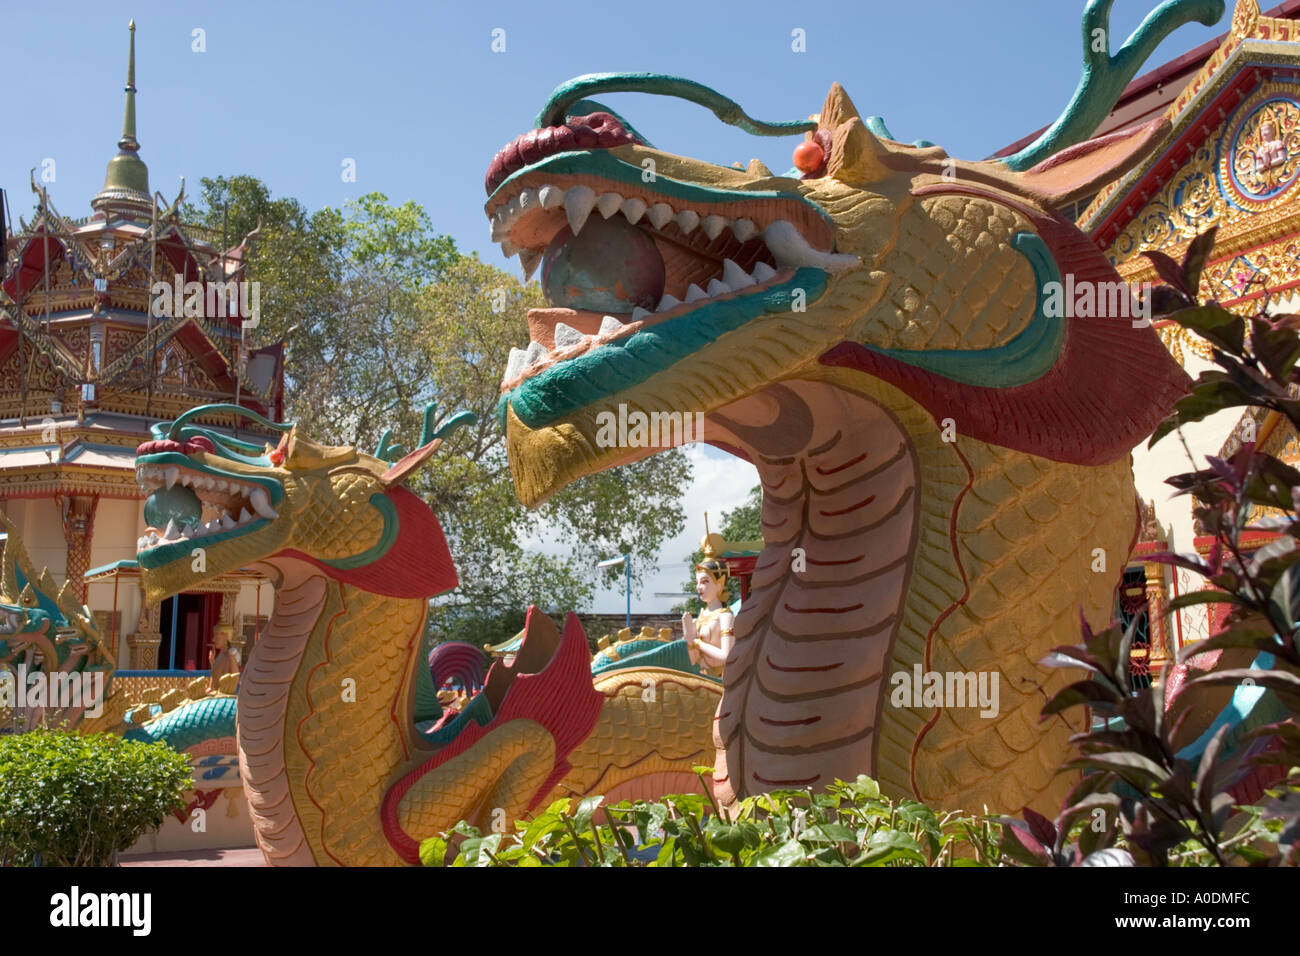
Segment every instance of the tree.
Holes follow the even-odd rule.
[[[529,338],[523,317],[528,308],[545,305],[539,289],[473,257],[462,257],[420,298],[419,317],[425,376],[437,389],[439,420],[462,409],[476,413],[476,424],[453,433],[429,466],[413,479],[412,488],[425,495],[443,521],[463,582],[456,592],[435,603],[431,623],[441,634],[481,643],[499,641],[520,629],[529,603],[555,613],[588,606],[597,581],[595,562],[612,555],[631,552],[634,585],[656,561],[661,546],[685,525],[679,497],[690,480],[690,463],[678,449],[572,483],[538,511],[527,511],[516,499],[496,410],[501,376],[512,347],[525,348]],[[562,546],[561,555],[525,551],[525,542]]]
[[[761,484],[752,488],[746,501],[732,510],[723,512],[719,532],[726,541],[752,541],[761,539],[761,511],[762,503]],[[702,608],[702,604],[695,592],[695,581],[694,568],[704,558],[703,549],[696,549],[688,559],[692,574],[690,579],[683,584],[684,591],[690,595],[683,603],[673,608],[673,613],[678,614],[687,611],[696,616]],[[730,581],[730,592],[727,601],[734,601],[739,595],[738,585]]]
[[[424,209],[412,201],[394,207],[382,193],[368,194],[339,209],[308,211],[292,198],[273,198],[265,185],[251,176],[203,180],[202,206],[188,210],[191,217],[232,246],[261,224],[249,255],[248,278],[262,283],[260,323],[250,333],[251,346],[287,341],[286,416],[320,441],[374,450],[386,430],[410,449],[421,433],[425,406],[435,404],[435,426],[464,410],[475,413],[476,423],[449,434],[439,452],[410,481],[411,488],[429,501],[445,529],[462,584],[434,603],[429,623],[432,635],[484,644],[503,640],[521,628],[529,603],[553,612],[586,609],[599,581],[594,563],[607,556],[631,552],[633,581],[639,584],[664,542],[685,526],[679,497],[690,480],[689,462],[678,450],[573,483],[539,511],[527,511],[516,499],[496,410],[501,376],[512,347],[527,347],[526,309],[544,305],[539,289],[471,256],[459,256],[450,237],[438,235]]]

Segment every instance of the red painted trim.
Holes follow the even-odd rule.
[[[971,591],[958,544],[957,523],[962,501],[974,484],[974,471],[957,443],[951,445],[967,472],[967,481],[955,498],[949,520],[949,541],[953,556],[954,565],[960,574],[963,585],[963,593],[936,617],[926,635],[924,653],[924,670],[929,671],[931,666],[931,652],[933,639],[939,627],[957,608],[963,606],[969,599]],[[917,799],[924,800],[916,776],[917,756],[924,738],[935,725],[942,713],[942,708],[938,708],[930,720],[925,723],[914,738],[909,758],[909,777],[913,793]],[[881,692],[876,717],[876,727],[880,725],[886,695]],[[878,772],[878,754],[873,751],[871,772],[874,777]]]
[[[400,598],[426,598],[450,591],[458,585],[458,577],[438,519],[424,501],[402,486],[388,488],[386,493],[398,511],[399,535],[386,554],[370,564],[351,570],[339,569],[297,549],[287,549],[278,553],[311,563],[329,577],[373,593]]]
[[[532,811],[569,771],[568,754],[592,732],[603,703],[603,696],[593,688],[590,667],[590,656],[586,636],[575,614],[568,613],[561,641],[552,660],[537,674],[522,674],[514,679],[496,715],[485,727],[470,722],[457,738],[430,759],[398,781],[386,794],[381,809],[382,829],[391,846],[403,860],[413,865],[419,864],[419,839],[403,832],[398,821],[398,809],[402,799],[425,775],[476,745],[490,732],[512,720],[525,719],[537,722],[552,734],[555,744],[555,767],[536,792],[525,811]],[[529,608],[529,614],[539,613],[536,608]],[[420,834],[423,839],[437,834]],[[492,668],[504,666],[500,660]]]
[[[1055,366],[1033,383],[1010,388],[992,388],[962,384],[886,356],[853,341],[839,344],[820,357],[823,364],[855,369],[900,388],[929,411],[936,421],[952,417],[961,435],[1070,464],[1100,466],[1121,459],[1151,433],[1191,384],[1151,328],[1134,328],[1128,318],[1067,318],[1066,340]],[[1056,214],[1046,214],[1003,194],[974,187],[942,184],[915,190],[916,196],[955,193],[975,196],[1017,209],[1028,216],[1064,275],[1073,273],[1076,284],[1122,281],[1098,248],[1071,224]]]

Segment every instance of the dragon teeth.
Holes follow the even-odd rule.
[[[516,378],[527,364],[527,354],[523,349],[515,348],[511,348],[509,357],[504,377],[505,382]]]
[[[167,526],[162,537],[166,541],[177,540],[182,536],[173,519],[169,519]]]
[[[823,252],[813,249],[794,225],[786,220],[776,220],[767,226],[763,234],[764,241],[781,267],[814,267],[833,274],[861,265],[859,256]]]
[[[626,200],[622,206],[622,213],[630,224],[636,224],[645,213],[648,207],[646,203],[640,198],[632,198]]]
[[[658,203],[651,207],[646,213],[646,217],[656,229],[662,229],[667,223],[673,219],[673,212],[671,207],[665,203]]]
[[[778,273],[774,269],[765,262],[760,261],[755,263],[752,270],[752,275],[755,280],[759,282],[765,282],[773,277]]]
[[[759,233],[755,224],[751,220],[744,218],[735,220],[732,224],[732,231],[738,241],[744,242],[752,238]]]
[[[563,205],[565,200],[564,192],[560,188],[550,185],[542,186],[538,191],[538,197],[541,207],[546,210],[551,210]]]
[[[179,469],[175,466],[170,466],[165,469],[164,476],[165,482],[167,489],[173,488],[179,476]]]
[[[606,192],[599,197],[596,203],[596,207],[604,219],[608,219],[620,210],[623,204],[623,197],[617,193],[611,192]]]
[[[585,337],[581,332],[562,322],[558,322],[554,329],[554,341],[556,348],[567,348],[582,344]]]
[[[524,250],[519,254],[523,272],[524,281],[527,282],[531,279],[543,257],[543,254],[534,250]]]
[[[663,312],[679,306],[683,303],[672,295],[665,293],[656,309],[656,312]]]
[[[728,220],[721,216],[717,215],[709,215],[702,220],[700,224],[703,232],[711,240],[716,239],[728,225]]]
[[[653,314],[648,310],[641,307],[634,307],[631,314],[631,321],[639,321],[649,317]]]
[[[249,498],[249,502],[255,513],[264,518],[271,519],[275,519],[279,517],[278,513],[271,507],[268,494],[265,489],[261,488],[254,489]]]
[[[605,315],[602,320],[599,330],[599,334],[603,336],[615,334],[622,330],[623,324],[617,319],[609,315]]]
[[[755,280],[731,259],[724,259],[722,279],[731,290],[738,290],[755,284]]]
[[[716,278],[712,278],[708,283],[707,288],[707,292],[710,297],[715,297],[729,294],[733,291],[730,286]]]
[[[236,527],[236,522],[231,518],[229,514],[223,514],[220,520],[219,525],[222,530],[230,530]]]
[[[687,289],[685,297],[685,302],[689,304],[702,299],[709,298],[708,294],[697,285],[691,282]]]
[[[684,210],[678,213],[675,220],[682,234],[685,235],[690,233],[700,224],[700,218],[698,214],[692,210]]]
[[[246,507],[241,509],[240,515],[237,520],[237,524],[245,524],[250,522],[253,520],[253,516]]]
[[[596,195],[592,189],[586,186],[575,186],[568,190],[564,198],[564,206],[569,227],[574,235],[578,235],[585,224],[596,202]]]
[[[525,367],[530,366],[544,359],[549,356],[549,351],[538,342],[531,341],[525,355],[525,359],[524,363]]]

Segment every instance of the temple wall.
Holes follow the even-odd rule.
[[[140,839],[126,852],[133,854],[254,847],[256,843],[247,803],[241,786],[237,784],[221,789],[214,802],[200,815],[192,813],[184,824],[179,821],[170,813],[159,830]],[[200,790],[206,796],[211,796],[211,792]]]
[[[60,515],[54,499],[49,497],[7,499],[4,512],[16,524],[24,546],[37,569],[47,567],[55,580],[62,584],[66,575],[66,547]]]

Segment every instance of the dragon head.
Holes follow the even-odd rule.
[[[154,427],[154,437],[137,448],[137,479],[148,494],[144,511],[147,529],[136,545],[147,602],[156,602],[218,575],[279,557],[302,558],[333,577],[394,597],[428,597],[456,586],[455,574],[437,518],[401,482],[436,451],[448,426],[435,435],[428,434],[432,408],[426,416],[426,436],[410,455],[389,445],[387,434],[374,457],[349,446],[326,446],[309,438],[295,425],[271,422],[239,406],[202,406]],[[220,413],[245,416],[281,435],[275,447],[239,439],[191,421]]]
[[[1192,18],[1213,24],[1223,13],[1223,0],[1178,0],[1155,11],[1113,57],[1088,40],[1108,26],[1109,2],[1089,0],[1084,20],[1085,78],[1062,119],[1016,156],[973,163],[955,158],[930,143],[898,143],[878,117],[862,117],[838,83],[809,122],[760,123],[717,92],[685,79],[649,74],[598,74],[576,78],[556,89],[532,129],[501,149],[485,178],[492,237],[531,274],[540,265],[549,307],[529,311],[530,346],[512,353],[499,404],[518,494],[535,506],[573,479],[648,455],[679,438],[638,443],[610,441],[599,430],[617,414],[709,414],[784,379],[806,377],[825,366],[848,367],[900,387],[938,419],[952,415],[964,435],[1062,460],[1093,464],[1122,456],[1148,433],[1186,382],[1151,334],[1135,335],[1128,321],[1141,313],[1096,247],[1055,210],[1091,194],[1159,146],[1169,126],[1164,121],[1082,143],[1159,40]],[[805,132],[799,174],[774,175],[756,159],[740,170],[656,150],[625,120],[585,97],[588,93],[630,91],[677,96],[708,106],[723,120],[759,136]],[[1069,317],[1071,303],[1052,299],[1052,282],[1066,290],[1106,282],[1107,303]],[[1083,366],[1112,359],[1121,363],[1110,382],[1083,382]],[[1115,422],[1103,435],[1094,427],[1099,415]]]
[[[47,673],[102,673],[110,678],[115,667],[110,652],[101,640],[99,630],[89,609],[79,604],[70,582],[58,586],[47,569],[35,570],[14,524],[0,513],[0,527],[6,536],[0,568],[0,669],[26,665],[29,671],[38,668]],[[62,711],[62,718],[72,724],[77,722],[89,701]]]
[[[1063,721],[1032,730],[1051,680],[1037,664],[1051,647],[1078,637],[1079,611],[1099,622],[1113,611],[1115,580],[1088,563],[1098,554],[1125,561],[1137,526],[1129,453],[1162,420],[1189,383],[1150,327],[1150,299],[1136,299],[1096,245],[1058,210],[1090,196],[1163,144],[1167,120],[1089,140],[1147,56],[1179,24],[1221,18],[1224,0],[1171,0],[1158,6],[1114,55],[1094,42],[1109,33],[1109,0],[1088,0],[1083,19],[1085,74],[1063,117],[1026,148],[1004,160],[964,161],[927,142],[901,143],[878,117],[863,116],[837,83],[809,121],[762,123],[713,90],[680,78],[641,73],[581,76],[556,89],[532,129],[499,151],[486,176],[492,237],[540,275],[549,306],[529,312],[530,345],[511,354],[499,404],[518,497],[534,507],[573,480],[691,440],[711,443],[753,461],[763,487],[763,551],[735,628],[715,730],[715,792],[726,802],[763,789],[812,786],[868,771],[892,789],[951,806],[971,799],[993,806],[1051,808],[1069,782],[1053,774],[1071,730]],[[658,151],[625,120],[584,96],[609,92],[669,94],[707,106],[722,120],[757,135],[804,133],[791,174],[776,176],[756,160],[741,170]],[[936,677],[950,681],[985,678],[1007,689],[1001,704],[975,711],[962,696],[908,694]]]

